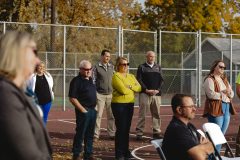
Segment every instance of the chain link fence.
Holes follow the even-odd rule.
[[[78,66],[80,61],[84,59],[90,60],[94,66],[99,60],[101,50],[106,49],[111,50],[112,56],[112,63],[115,63],[116,57],[120,55],[128,58],[130,63],[129,72],[136,75],[137,66],[145,62],[145,53],[149,50],[154,50],[157,54],[157,61],[162,67],[164,81],[162,100],[162,105],[170,105],[171,97],[176,93],[185,93],[193,96],[196,104],[200,106],[204,104],[205,96],[202,88],[203,80],[208,73],[212,63],[217,59],[223,59],[227,67],[226,72],[230,83],[235,91],[236,87],[235,83],[239,68],[240,60],[240,35],[220,33],[190,32],[175,32],[163,31],[155,32],[135,30],[124,29],[120,26],[116,28],[92,27],[84,26],[60,25],[56,25],[29,23],[0,22],[0,33],[4,33],[9,30],[20,30],[29,32],[34,35],[38,45],[39,55],[40,59],[46,63],[47,70],[50,72],[54,80],[54,90],[56,97],[52,106],[59,107],[63,107],[64,111],[66,106],[71,106],[68,100],[68,94],[69,84],[72,78],[78,75]],[[236,95],[233,102],[240,103]],[[136,105],[138,105],[138,101],[136,98]]]
[[[112,63],[115,63],[116,57],[120,55],[125,56],[128,58],[131,64],[130,68],[130,72],[135,73],[136,69],[140,62],[142,62],[146,50],[155,50],[156,44],[156,32],[138,31],[122,29],[121,27],[115,28],[93,27],[83,26],[61,25],[38,24],[34,23],[22,23],[0,22],[0,34],[10,30],[20,30],[29,32],[33,34],[38,45],[39,54],[39,58],[46,63],[47,71],[53,76],[54,82],[54,87],[55,99],[52,106],[59,107],[63,107],[64,111],[66,106],[71,106],[68,100],[68,95],[69,85],[72,78],[78,75],[79,71],[78,67],[81,60],[86,59],[91,61],[93,65],[99,61],[101,49],[109,49],[112,54]]]

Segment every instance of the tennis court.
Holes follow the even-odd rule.
[[[70,107],[63,111],[59,108],[52,108],[49,115],[49,121],[47,127],[50,134],[51,140],[52,145],[54,153],[54,160],[68,160],[72,159],[71,151],[72,145],[72,141],[74,136],[75,130],[75,115],[73,107]],[[137,124],[138,107],[135,107],[132,123],[130,137],[130,148],[134,157],[140,160],[153,160],[160,159],[156,151],[150,142],[152,134],[151,123],[151,117],[149,113],[146,119],[145,134],[144,138],[141,142],[136,140],[135,132],[136,122]],[[101,134],[100,140],[94,144],[94,156],[100,160],[114,160],[114,141],[109,139],[107,135],[106,129],[106,114],[103,115]],[[231,145],[233,150],[235,150],[235,142],[239,124],[239,115],[233,115],[231,119],[230,125],[228,130],[226,136]],[[164,133],[168,124],[172,117],[172,112],[170,106],[165,106],[161,107],[161,118],[162,116],[161,127],[162,133]],[[203,109],[202,107],[198,109],[197,114],[195,118],[192,122],[197,128],[201,128],[202,124],[208,120],[204,119],[201,115]]]

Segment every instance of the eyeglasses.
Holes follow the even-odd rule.
[[[122,63],[124,64],[120,64],[118,65],[125,66],[129,66],[129,63]]]
[[[191,108],[196,108],[196,105],[191,105],[187,106],[180,106],[183,108],[188,108],[193,109]]]
[[[226,69],[226,67],[224,66],[219,65],[218,67],[221,69]]]
[[[91,71],[93,69],[91,68],[79,68],[85,71]]]

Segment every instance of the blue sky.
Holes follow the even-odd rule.
[[[145,0],[136,0],[142,4],[143,7],[144,5]]]

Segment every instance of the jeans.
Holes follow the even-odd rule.
[[[116,130],[115,135],[115,156],[116,158],[120,158],[124,157],[126,158],[130,156],[129,145],[129,135],[131,124],[134,108],[134,104],[132,103],[112,103],[111,105],[113,114],[115,119]]]
[[[43,121],[45,125],[46,126],[48,118],[48,116],[52,103],[53,102],[49,102],[49,103],[42,105],[40,105],[43,112]]]
[[[96,110],[93,108],[89,108],[87,112],[85,113],[83,113],[75,109],[76,119],[76,133],[74,137],[72,152],[73,152],[73,156],[79,156],[79,155],[82,151],[82,144],[84,140],[84,159],[87,159],[92,155],[93,151],[93,139],[95,126],[96,120]]]
[[[222,102],[222,107],[223,115],[221,116],[215,117],[211,115],[208,115],[208,121],[212,123],[218,124],[221,129],[221,130],[223,133],[224,134],[225,134],[228,128],[230,121],[230,114],[229,110],[230,104],[228,103]],[[217,145],[216,148],[219,153],[220,153],[221,147],[221,145]]]

